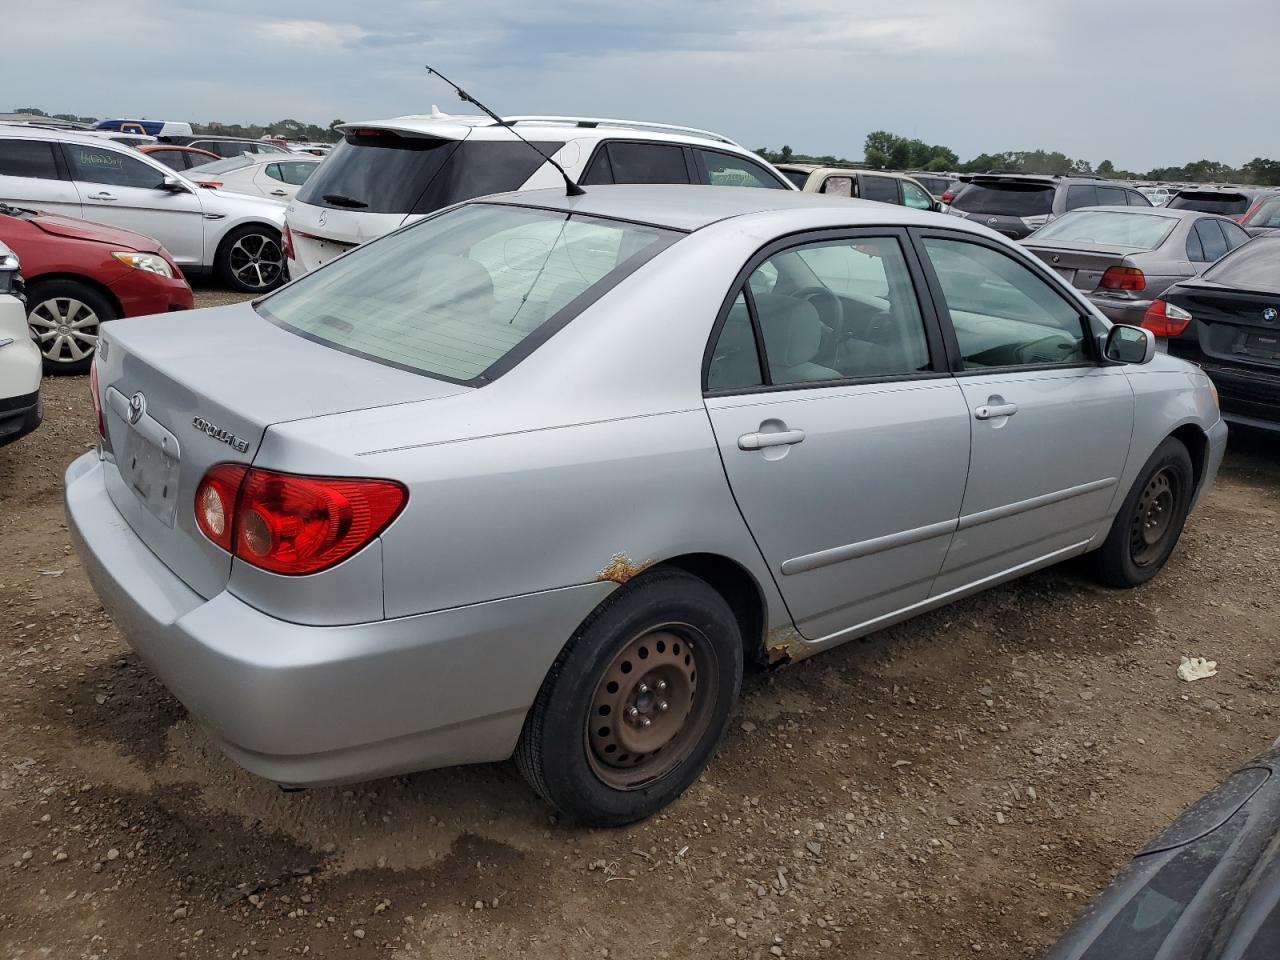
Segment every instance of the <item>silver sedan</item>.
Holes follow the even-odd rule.
[[[111,323],[92,374],[102,443],[68,468],[65,497],[71,530],[103,602],[139,654],[241,765],[285,785],[318,785],[514,756],[534,790],[579,822],[620,825],[654,813],[696,780],[726,731],[745,667],[791,662],[1017,576],[1085,553],[1105,584],[1132,588],[1152,578],[1171,555],[1189,511],[1215,476],[1227,438],[1210,381],[1194,366],[1156,352],[1149,331],[1109,324],[1083,296],[1019,247],[977,224],[893,205],[728,187],[606,186],[574,198],[544,190],[467,202],[363,246],[253,304]]]

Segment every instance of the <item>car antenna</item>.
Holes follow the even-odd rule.
[[[425,67],[429,74],[435,75],[452,88],[461,100],[475,105],[497,124],[506,127],[522,142],[528,146],[558,171],[564,181],[567,196],[578,196],[585,195],[586,191],[571,179],[562,166],[536,146],[518,133],[513,122],[505,121],[455,83],[427,64]]]

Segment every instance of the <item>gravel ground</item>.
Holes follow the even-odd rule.
[[[1190,523],[1168,569],[1144,590],[1122,593],[1102,589],[1059,567],[782,670],[749,679],[730,738],[704,777],[666,814],[624,831],[588,831],[558,823],[530,794],[510,764],[431,772],[350,787],[287,794],[237,769],[133,656],[99,606],[68,541],[60,501],[62,470],[94,437],[85,377],[46,380],[47,422],[0,455],[0,878],[0,956],[15,958],[378,956],[413,958],[551,957],[678,958],[682,957],[1033,957],[1065,930],[1129,854],[1238,763],[1263,750],[1276,735],[1280,453],[1271,438],[1237,434],[1220,480]],[[1219,675],[1190,685],[1174,678],[1180,654],[1218,659]],[[233,297],[200,290],[201,303]]]

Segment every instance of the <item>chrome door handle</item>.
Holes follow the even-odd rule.
[[[117,199],[114,195],[106,192],[101,192],[88,195],[87,199],[96,200],[113,201]]]
[[[0,338],[0,348],[7,346],[15,342],[15,339],[11,337],[5,338]]]
[[[799,444],[805,439],[805,431],[798,429],[786,430],[786,431],[762,433],[758,432],[745,434],[738,438],[738,446],[740,450],[747,451],[757,450],[769,447]]]
[[[985,404],[977,407],[974,412],[975,418],[979,420],[987,420],[1002,417],[1008,417],[1013,415],[1017,412],[1018,408],[1015,403],[1002,403],[1000,404]]]

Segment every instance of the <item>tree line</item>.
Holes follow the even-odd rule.
[[[1131,171],[1117,168],[1111,160],[1103,160],[1095,168],[1088,160],[1071,158],[1059,151],[1036,150],[983,153],[965,162],[949,148],[883,131],[873,131],[866,136],[863,159],[852,164],[876,169],[963,173],[1004,172],[1049,175],[1092,175],[1110,179],[1203,182],[1232,182],[1280,186],[1280,161],[1256,158],[1238,168],[1217,161],[1199,160],[1180,166],[1159,167],[1146,171]],[[760,148],[757,152],[772,162],[800,162],[847,165],[852,162],[829,155],[818,156],[797,153],[788,145],[780,149]]]

